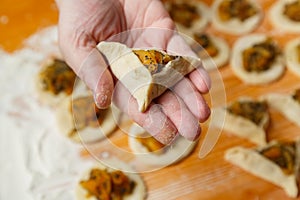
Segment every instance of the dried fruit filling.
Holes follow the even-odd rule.
[[[81,130],[87,127],[96,127],[100,125],[101,123],[108,110],[98,109],[94,102],[93,98],[89,96],[85,97],[82,97],[74,99],[71,106],[71,113],[73,114],[75,123],[75,130],[73,130],[71,134],[77,130]]]
[[[276,58],[280,53],[280,51],[273,41],[273,40],[269,38],[265,41],[254,45],[251,47],[246,49],[242,52],[243,60],[243,66],[246,71],[251,72],[261,72],[270,69]]]
[[[298,46],[297,44],[296,51],[297,51],[298,63],[300,63],[300,43]],[[300,67],[300,66],[299,65],[299,67]]]
[[[256,8],[250,2],[246,0],[224,0],[219,6],[218,12],[219,16],[222,21],[228,21],[234,18],[236,18],[240,20],[240,21],[244,21],[253,16],[258,12]]]
[[[201,19],[201,15],[200,15],[198,10],[196,6],[187,3],[183,3],[179,4],[174,3],[172,4],[169,12],[172,19],[176,22],[188,28],[190,28],[195,20],[199,20]]]
[[[167,63],[176,58],[176,56],[171,56],[160,52],[155,50],[133,50],[133,51],[138,57],[145,67],[149,70],[151,74],[159,73]]]
[[[283,13],[285,15],[290,19],[297,22],[300,22],[300,1],[295,1],[285,5]]]
[[[294,101],[295,99],[300,105],[300,89],[297,89],[294,94],[293,97]]]
[[[76,77],[75,73],[72,70],[64,61],[57,59],[56,58],[53,62],[42,71],[41,71],[40,75],[39,75],[42,81],[42,86],[45,91],[48,91],[56,95],[62,92],[64,92],[68,95],[72,93],[74,84]]]
[[[264,118],[265,115],[267,111],[267,104],[264,102],[256,102],[248,101],[245,101],[241,102],[235,102],[230,106],[227,109],[230,113],[247,118],[248,119],[255,123],[255,124],[260,125],[260,124]]]
[[[159,150],[161,150],[164,148],[164,144],[163,144],[158,141],[153,137],[152,136],[149,136],[145,137],[137,137],[136,140],[141,143],[144,147],[146,147],[148,151],[158,153],[162,152]]]
[[[218,55],[219,51],[218,49],[210,38],[207,34],[199,33],[195,33],[194,36],[195,41],[199,43],[206,51],[209,56],[214,57]],[[201,52],[203,51],[198,51],[198,50],[193,48],[194,51],[198,52],[199,55],[200,53],[200,57],[204,56],[206,55],[201,55]]]
[[[108,172],[107,170],[103,170],[96,168],[91,170],[88,180],[81,180],[80,185],[88,192],[87,194],[87,198],[91,197],[95,197],[98,200],[120,200],[124,199],[124,196],[129,195],[133,192],[136,183],[128,178],[122,171],[118,171]]]
[[[292,174],[294,171],[295,161],[294,163],[295,157],[295,144],[291,143],[287,143],[289,144],[277,144],[269,147],[260,151],[259,153],[261,154],[278,165],[279,165],[282,170],[287,174]]]

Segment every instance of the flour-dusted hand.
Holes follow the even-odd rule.
[[[201,66],[189,74],[174,86],[153,101],[145,112],[139,112],[137,102],[121,84],[114,85],[114,79],[108,68],[105,59],[96,49],[97,44],[102,41],[108,40],[113,37],[115,41],[123,43],[130,47],[151,47],[182,55],[193,55],[192,51],[180,36],[174,31],[175,27],[173,22],[159,0],[144,0],[140,1],[132,0],[62,0],[58,2],[59,12],[59,43],[66,62],[71,66],[76,73],[90,88],[94,93],[96,103],[101,109],[110,106],[111,98],[118,107],[157,139],[163,143],[170,143],[176,135],[178,133],[191,140],[196,140],[201,132],[199,123],[204,121],[210,116],[210,110],[202,95],[208,92],[210,87],[210,80],[208,75],[205,70]],[[119,38],[115,36],[119,34]]]

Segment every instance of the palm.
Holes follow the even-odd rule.
[[[105,61],[98,52],[93,51],[99,42],[105,40],[114,40],[125,43],[131,47],[145,47],[158,48],[179,54],[191,54],[191,50],[181,37],[176,34],[173,22],[159,0],[63,0],[60,6],[59,34],[60,42],[60,46],[66,60],[75,71],[97,95],[96,102],[103,108],[109,105],[113,90],[115,91],[114,102],[135,121],[151,133],[164,143],[169,142],[177,131],[186,137],[192,139],[196,137],[200,132],[198,120],[203,121],[208,117],[210,112],[201,94],[207,92],[209,87],[209,80],[208,76],[202,68],[194,71],[189,76],[178,83],[173,89],[174,93],[168,91],[154,101],[162,106],[158,108],[153,103],[145,113],[139,113],[137,103],[125,89],[114,89],[112,77],[106,66]]]
[[[156,29],[149,30],[149,33],[140,31],[140,33],[143,33],[143,40],[138,40],[138,41],[147,43],[152,46],[154,45],[166,49],[167,41],[169,40],[171,31],[166,31],[167,29],[172,30],[174,29],[174,22],[170,19],[168,14],[165,10],[163,6],[160,1],[146,0],[142,1],[128,0],[124,0],[123,3],[125,15],[127,23],[127,27],[129,30],[136,29],[144,29],[146,32],[148,27],[153,27]],[[135,42],[140,38],[133,38]],[[137,1],[139,3],[133,3]],[[154,33],[156,30],[157,34]]]
[[[139,1],[131,0],[124,0],[120,2],[123,5],[125,14],[129,29],[136,28],[144,28],[152,26],[157,27],[167,27],[172,28],[169,26],[173,23],[172,22],[169,18],[167,13],[164,9],[161,3],[162,2],[150,0]]]
[[[141,1],[131,0],[120,0],[120,6],[115,3],[114,6],[116,13],[108,16],[106,20],[110,22],[106,24],[101,21],[102,25],[107,25],[105,28],[100,26],[97,27],[102,30],[110,30],[111,27],[118,27],[118,29],[114,29],[114,35],[119,33],[127,40],[121,41],[132,47],[134,46],[139,47],[154,47],[163,49],[167,49],[167,45],[173,33],[174,27],[175,27],[173,22],[164,8],[160,1],[154,0],[145,0]],[[100,40],[107,39],[112,36],[112,31],[108,31],[103,35],[98,35],[94,38],[99,38],[99,42]],[[120,40],[119,36],[116,40]],[[103,13],[97,13],[101,15]],[[119,16],[125,16],[123,18]]]

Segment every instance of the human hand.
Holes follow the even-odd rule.
[[[98,43],[124,31],[138,29],[138,31],[128,31],[126,37],[120,37],[119,40],[130,47],[152,47],[161,49],[183,55],[193,55],[192,51],[179,35],[174,32],[175,27],[173,22],[159,0],[63,0],[58,3],[60,12],[59,21],[59,43],[63,54],[67,62],[77,74],[90,88],[94,92],[96,104],[101,108],[105,108],[109,106],[112,98],[117,106],[130,117],[156,138],[163,143],[168,143],[175,137],[178,132],[185,137],[191,140],[197,139],[201,132],[199,123],[204,121],[210,116],[210,110],[203,98],[202,94],[207,93],[210,87],[210,80],[208,75],[202,67],[196,69],[178,83],[152,102],[147,111],[143,113],[139,112],[137,102],[121,84],[114,85],[114,80],[103,57],[95,48]]]

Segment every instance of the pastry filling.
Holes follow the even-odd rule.
[[[271,40],[270,38],[265,41],[254,45],[252,47],[245,49],[242,53],[243,61],[243,66],[246,71],[251,72],[260,72],[265,71],[271,68],[272,64],[275,62],[276,58],[280,53],[280,51],[272,39]]]
[[[89,97],[81,97],[73,100],[72,103],[71,108],[71,112],[74,118],[75,122],[75,128],[70,134],[76,133],[77,130],[81,130],[87,127],[98,127],[102,122],[104,118],[108,111],[107,109],[105,110],[97,108],[92,97],[88,96]]]
[[[152,74],[159,73],[167,63],[176,58],[176,56],[171,56],[160,52],[155,50],[133,50],[136,56],[137,55],[139,59],[143,64],[150,72]]]
[[[300,22],[300,1],[298,0],[299,1],[295,1],[285,5],[283,13],[285,15],[291,20],[296,22]]]
[[[136,140],[141,143],[144,147],[146,147],[149,152],[158,153],[158,154],[162,152],[161,151],[159,151],[163,149],[165,145],[156,140],[155,138],[151,136],[146,136],[148,137],[137,137]]]
[[[236,18],[243,22],[244,21],[258,13],[258,11],[249,1],[245,0],[225,0],[219,5],[218,12],[219,16],[222,21],[228,21],[234,18]]]
[[[195,33],[194,36],[195,41],[201,45],[204,49],[200,48],[202,49],[199,50],[194,48],[192,49],[197,52],[200,56],[205,56],[206,58],[206,53],[211,57],[214,57],[218,55],[219,51],[218,49],[208,35],[203,33]],[[203,50],[207,51],[205,52],[207,53],[203,52]]]
[[[260,125],[262,122],[267,112],[267,104],[264,102],[256,102],[248,101],[244,101],[242,102],[235,102],[230,106],[227,109],[229,112],[235,115],[241,116],[250,120],[254,123],[258,125]]]
[[[295,145],[293,144],[276,144],[272,146],[262,150],[259,153],[263,155],[265,157],[277,164],[282,169],[284,173],[288,175],[293,173],[294,172],[295,160]]]
[[[294,94],[293,97],[293,99],[299,103],[300,105],[300,89],[297,89]]]
[[[299,45],[298,44],[296,48],[298,59],[298,63],[300,63],[300,44]]]
[[[172,2],[171,7],[169,12],[172,19],[176,22],[188,28],[190,28],[194,22],[194,21],[199,20],[201,19],[201,15],[200,15],[198,10],[196,6],[186,3],[177,4]]]
[[[55,95],[57,95],[62,92],[68,94],[68,95],[72,93],[74,84],[76,77],[75,73],[72,70],[64,61],[57,59],[55,59],[53,63],[52,63],[48,66],[39,74],[41,81],[43,90],[48,91]]]
[[[87,198],[94,197],[98,200],[120,200],[124,199],[125,196],[132,194],[133,191],[136,184],[136,183],[128,178],[123,172],[119,171],[108,172],[107,170],[101,170],[96,168],[91,170],[88,180],[81,180],[80,184],[87,192]]]

